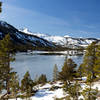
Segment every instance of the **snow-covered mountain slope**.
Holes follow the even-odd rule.
[[[57,46],[65,47],[69,48],[73,48],[86,47],[91,43],[94,41],[96,41],[99,39],[91,38],[74,38],[67,35],[65,36],[53,36],[45,34],[34,32],[27,31],[29,30],[26,28],[23,30],[19,30],[14,27],[11,25],[3,21],[0,21],[0,39],[2,39],[5,35],[9,33],[14,43],[23,45],[27,45],[31,46],[29,45],[36,47],[49,48],[47,47],[52,48],[52,47],[55,48]]]
[[[9,33],[11,37],[11,39],[12,39],[14,43],[24,45],[31,46],[29,45],[36,47],[44,47],[42,48],[47,47],[55,47],[55,45],[51,43],[46,40],[44,40],[44,39],[32,34],[31,36],[31,34],[27,34],[24,32],[22,32],[17,29],[11,25],[3,21],[0,21],[0,39],[2,39],[5,35]]]
[[[63,47],[77,48],[78,47],[86,47],[94,41],[98,41],[97,40],[96,38],[74,38],[67,35],[63,36],[65,37],[61,36],[52,36],[40,33],[34,33],[33,31],[33,33],[27,30],[29,29],[25,28],[25,29],[21,31],[24,32],[27,34],[35,35],[48,41],[55,43],[57,45],[59,45]]]
[[[21,31],[24,32],[27,34],[35,35],[48,41],[55,43],[57,45],[65,46],[63,45],[65,45],[67,41],[65,37],[59,36],[53,36],[45,34],[40,33],[36,32],[38,33],[34,32],[33,33],[31,32],[26,28]]]

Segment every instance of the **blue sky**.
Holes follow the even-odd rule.
[[[1,15],[0,16],[1,17],[0,19],[6,21],[14,26],[19,29],[22,28],[27,27],[30,31],[35,32],[39,32],[48,34],[53,35],[60,35],[64,36],[65,35],[69,35],[75,37],[93,37],[100,38],[100,0],[1,0],[3,3],[3,10]]]

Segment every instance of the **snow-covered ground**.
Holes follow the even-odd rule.
[[[52,86],[58,86],[58,87],[62,87],[62,85],[60,84],[61,82],[58,82],[54,84],[49,84],[49,83],[46,84],[42,86],[38,86],[39,91],[35,95],[31,97],[31,100],[54,100],[55,98],[62,98],[62,97],[65,97],[67,95],[64,92],[62,88],[55,89],[54,91],[49,89],[52,88]],[[22,99],[18,98],[18,100],[22,100]],[[9,100],[15,100],[15,99],[9,99]],[[24,100],[24,99],[23,100]],[[26,99],[25,100],[26,100]]]
[[[54,91],[49,91],[45,89],[41,89],[43,90],[40,90],[35,94],[36,95],[32,97],[32,100],[54,100],[54,98],[61,98],[65,96],[62,89],[58,89]]]
[[[49,91],[45,89],[41,89],[35,94],[35,96],[31,97],[31,100],[54,100],[54,98],[58,97],[57,98],[60,98],[66,96],[63,94],[63,90],[62,89],[58,89],[54,91]],[[20,99],[19,97],[18,100],[24,100],[24,99]],[[9,99],[9,100],[15,100],[15,99]],[[26,99],[25,100],[26,100]]]
[[[62,98],[67,96],[68,94],[64,92],[62,88],[63,84],[60,83],[62,82],[56,82],[58,83],[50,84],[48,83],[42,86],[38,86],[39,91],[33,96],[29,99],[34,100],[55,100],[55,98]],[[94,89],[98,88],[99,91],[100,89],[100,81],[96,82],[94,82],[93,85],[92,89],[93,88]],[[80,83],[80,84],[83,90],[86,86],[86,84],[85,83]],[[57,86],[60,88],[53,90],[55,91],[49,89],[53,87],[51,86]],[[80,97],[79,95],[79,100],[84,98],[83,97],[82,94]],[[17,98],[19,99],[17,100],[25,100],[23,99]],[[16,100],[14,99],[8,99],[11,100]]]

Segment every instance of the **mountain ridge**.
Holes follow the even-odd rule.
[[[15,44],[19,44],[28,46],[32,46],[36,48],[54,48],[52,49],[56,48],[60,49],[61,48],[66,48],[77,49],[82,48],[84,49],[90,44],[94,41],[95,41],[99,40],[95,38],[75,38],[67,35],[65,36],[57,36],[49,35],[37,32],[31,32],[27,30],[29,29],[19,30],[13,26],[4,21],[0,21],[0,39],[2,39],[5,35],[9,33],[11,37],[11,38]]]
[[[39,47],[44,48],[50,48],[48,47],[53,48],[56,46],[50,42],[49,42],[46,40],[35,35],[27,34],[23,32],[20,31],[11,25],[6,22],[2,21],[0,21],[0,39],[2,39],[5,35],[9,33],[10,36],[12,40],[15,44],[19,44],[23,45],[32,46],[37,48],[41,48]]]
[[[76,48],[81,47],[85,48],[94,41],[96,41],[100,39],[94,38],[81,38],[83,37],[79,38],[75,38],[67,35],[63,36],[58,36],[54,35],[54,36],[41,33],[37,32],[38,33],[34,32],[31,32],[27,30],[29,29],[25,28],[26,29],[20,31],[27,33],[25,34],[28,34],[35,35],[44,39],[50,42],[52,42],[56,44],[57,45],[59,45],[63,47]]]

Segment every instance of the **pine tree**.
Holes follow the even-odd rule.
[[[78,69],[76,74],[77,76],[77,77],[81,78],[82,81],[83,72],[83,68],[84,69],[82,66],[84,65],[81,64]]]
[[[19,85],[18,75],[14,72],[13,72],[11,76],[10,83],[10,90],[13,96],[16,97],[16,100],[17,100],[17,94],[18,94],[20,86]]]
[[[15,54],[13,51],[14,47],[13,49],[13,45],[10,39],[10,35],[9,34],[5,36],[6,37],[2,39],[4,40],[0,40],[0,82],[3,82],[1,83],[0,84],[3,84],[6,90],[7,90],[7,94],[11,93],[10,92],[10,88],[9,84],[11,77],[12,69],[10,65],[10,61],[11,62],[15,60],[14,56]]]
[[[95,65],[96,57],[96,44],[94,41],[92,44],[88,46],[84,57],[82,65],[83,67],[83,75],[88,77],[89,74],[91,74],[93,79],[97,78],[96,77],[94,69]]]
[[[100,76],[100,42],[96,44],[97,46],[96,57],[94,70],[95,71],[95,75],[97,76],[98,79]],[[98,76],[99,76],[99,77],[98,78]]]
[[[4,90],[4,85],[0,77],[0,93],[2,93],[3,88]]]
[[[98,89],[92,89],[92,81],[93,83],[92,73],[89,73],[89,74],[86,81],[87,86],[82,92],[83,97],[84,95],[85,100],[96,100],[96,96],[98,92]]]
[[[82,93],[82,94],[84,98],[84,100],[97,100],[96,97],[97,99],[98,90],[96,89],[88,88],[88,87],[84,89]]]
[[[38,82],[39,76],[37,74],[34,79],[34,83],[37,84],[38,84]]]
[[[88,46],[83,60],[82,67],[83,67],[82,70],[83,68],[82,74],[87,77],[86,83],[88,86],[88,87],[84,89],[82,93],[85,99],[86,100],[95,100],[96,98],[97,90],[96,89],[92,89],[92,83],[94,80],[95,78],[96,80],[97,74],[97,73],[99,70],[97,66],[98,64],[97,65],[98,60],[98,56],[97,58],[98,52],[98,48],[96,44],[98,43],[94,42],[92,44]]]
[[[33,91],[33,80],[32,80],[30,75],[28,71],[27,71],[24,76],[22,80],[21,81],[21,91],[26,94],[26,96],[25,94],[26,98],[31,96]]]
[[[76,66],[75,62],[71,59],[67,59],[67,61],[66,59],[62,68],[62,70],[63,71],[59,72],[59,79],[65,81],[69,82],[68,83],[69,85],[71,80],[72,82],[73,78],[74,76],[75,78],[75,70]]]
[[[57,81],[58,79],[58,69],[56,63],[53,70],[53,81]]]
[[[77,80],[75,83],[71,84],[68,88],[68,94],[71,96],[69,97],[74,99],[72,100],[78,100],[78,98],[80,94],[81,87],[79,83],[78,82]]]
[[[41,74],[39,78],[38,79],[38,84],[45,84],[47,81],[46,75],[45,74]]]

